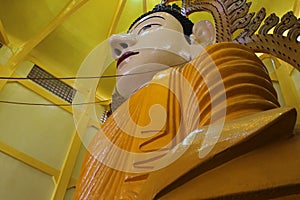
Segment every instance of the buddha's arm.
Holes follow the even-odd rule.
[[[300,161],[300,138],[299,131],[297,137],[291,137],[293,133],[294,124],[296,120],[296,111],[292,108],[278,108],[261,112],[237,119],[227,121],[224,125],[217,141],[209,139],[204,142],[209,127],[205,126],[199,129],[187,137],[186,141],[176,146],[175,150],[167,154],[161,161],[161,165],[167,163],[179,154],[181,154],[180,158],[166,167],[151,173],[143,187],[139,196],[138,200],[153,199],[228,199],[258,199],[268,199],[277,195],[286,195],[295,193],[295,186],[300,184],[300,175],[299,171]],[[204,158],[200,155],[204,153],[207,154]]]
[[[182,69],[182,75],[188,79],[193,87],[198,98],[198,103],[200,106],[200,111],[201,115],[199,125],[206,125],[213,122],[211,120],[213,115],[215,115],[214,120],[216,121],[223,117],[222,114],[225,114],[226,119],[233,119],[237,118],[261,111],[278,107],[277,95],[265,67],[258,57],[249,49],[234,43],[220,43],[209,47],[187,66]],[[197,116],[189,115],[191,120]]]

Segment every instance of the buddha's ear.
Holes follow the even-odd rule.
[[[201,20],[196,23],[195,23],[193,27],[192,34],[190,35],[191,43],[191,44],[196,45],[201,45],[205,47],[206,46],[214,43],[215,41],[216,34],[214,26],[210,21],[206,20]]]

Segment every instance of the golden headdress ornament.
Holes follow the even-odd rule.
[[[216,31],[216,42],[224,42],[229,41],[239,43],[244,45],[256,52],[268,53],[285,61],[294,66],[300,72],[300,45],[299,41],[300,37],[300,17],[298,20],[292,11],[288,12],[280,18],[273,13],[266,17],[266,13],[265,8],[262,8],[257,12],[248,13],[251,6],[251,2],[247,2],[247,0],[182,0],[182,7],[181,11],[182,15],[187,16],[194,12],[201,12],[203,11],[210,12],[214,18]],[[176,1],[175,0],[162,0],[160,3],[166,5]],[[233,33],[239,31],[238,37]],[[286,31],[288,35],[283,35]]]

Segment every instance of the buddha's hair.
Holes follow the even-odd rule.
[[[146,16],[157,12],[166,12],[170,14],[176,18],[181,24],[183,28],[183,31],[186,36],[190,36],[192,33],[192,29],[194,24],[186,17],[181,14],[181,8],[177,5],[176,4],[170,5],[159,4],[154,7],[153,10],[149,11],[150,12],[145,13],[135,20],[131,25],[129,29],[129,30],[140,20]]]

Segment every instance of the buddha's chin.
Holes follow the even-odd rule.
[[[149,63],[145,64],[142,64],[131,67],[127,70],[126,69],[126,73],[122,73],[122,76],[118,77],[116,86],[118,91],[123,98],[128,98],[142,87],[148,84],[152,79],[155,74],[161,71],[165,70],[169,68],[169,66],[157,63]]]
[[[145,85],[152,80],[153,76],[159,72],[167,69],[171,66],[178,66],[188,61],[180,56],[168,51],[164,50],[142,49],[144,50],[138,50],[139,54],[132,56],[127,58],[120,63],[118,67],[117,74],[122,76],[117,77],[117,89],[122,96],[126,98],[130,97],[134,93],[140,88]]]

